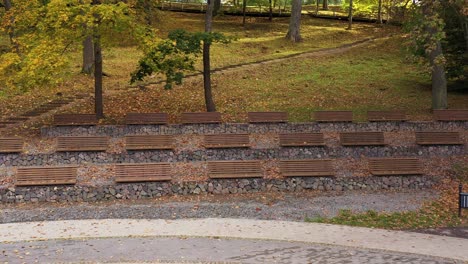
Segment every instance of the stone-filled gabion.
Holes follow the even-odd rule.
[[[183,182],[179,183],[165,182],[157,182],[122,184],[110,186],[89,187],[83,186],[53,186],[21,187],[0,189],[0,199],[1,203],[50,202],[89,202],[122,199],[140,199],[173,195],[223,194],[252,193],[268,191],[279,192],[296,192],[304,190],[338,191],[357,190],[388,190],[411,189],[423,189],[432,187],[439,181],[441,177],[413,176],[392,176],[390,177],[355,177],[345,178],[323,177],[299,177],[273,180],[267,179],[226,179],[212,180],[205,182]]]
[[[72,136],[99,136],[122,137],[126,135],[165,134],[177,135],[180,134],[208,134],[231,133],[257,133],[261,134],[266,133],[325,132],[347,132],[370,131],[395,132],[435,130],[440,131],[453,131],[466,130],[468,127],[468,122],[463,121],[455,122],[421,122],[380,122],[358,123],[317,123],[313,122],[303,123],[260,124],[231,123],[215,124],[207,124],[185,125],[178,124],[164,125],[143,125],[121,126],[112,125],[94,126],[81,126],[75,127],[71,126],[49,127],[42,128],[41,132],[43,137]]]

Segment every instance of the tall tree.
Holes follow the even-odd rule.
[[[351,30],[352,30],[353,14],[353,0],[348,0],[350,1],[349,5],[348,22],[348,28],[346,29]]]
[[[289,28],[287,33],[286,38],[293,42],[300,42],[302,39],[300,32],[301,13],[302,7],[302,0],[292,0],[292,7],[290,20],[289,24]]]
[[[205,40],[203,43],[203,73],[204,87],[205,101],[206,107],[208,112],[215,112],[216,110],[212,94],[211,79],[210,53],[210,49],[211,43]],[[213,0],[207,0],[207,10],[205,14],[205,33],[212,33]]]
[[[382,14],[382,0],[378,0],[378,14],[377,21],[380,25],[381,24],[383,23]]]
[[[273,19],[273,7],[272,0],[269,0],[269,21],[272,21]]]
[[[328,10],[329,9],[328,4],[328,0],[323,0],[323,7],[322,5],[323,10]]]
[[[246,24],[246,12],[247,0],[243,0],[242,13],[243,15],[242,24],[244,28]]]
[[[94,58],[95,60],[94,54],[94,50],[93,37],[91,36],[87,36],[83,42],[83,56],[82,73],[88,74],[92,74],[94,69]]]

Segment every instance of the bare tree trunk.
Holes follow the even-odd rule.
[[[301,17],[302,1],[300,0],[293,0],[292,3],[291,17],[290,20],[288,34],[287,32],[286,38],[293,42],[300,42],[302,39],[300,33],[300,23]]]
[[[203,72],[204,88],[205,100],[206,108],[208,112],[215,112],[216,108],[213,99],[211,85],[211,78],[210,55],[210,47],[211,43],[204,41],[203,46]],[[207,10],[205,16],[205,32],[210,33],[212,30],[212,20],[213,4],[213,0],[207,0]]]
[[[213,11],[212,12],[212,16],[214,16],[218,15],[219,12],[221,7],[221,0],[211,0],[214,1]]]
[[[273,11],[272,0],[269,0],[269,21],[272,21],[273,17]]]
[[[379,24],[383,24],[382,15],[382,0],[378,0],[378,14],[377,21]]]
[[[432,67],[432,109],[447,109],[447,83],[444,64],[439,61],[439,58],[443,56],[442,46],[440,40],[437,40],[433,49],[427,51],[426,54]],[[425,29],[428,34],[428,43],[432,43],[431,39],[435,37],[439,33],[439,29],[435,26],[427,22]],[[432,6],[431,0],[422,4],[422,10],[424,15],[431,18],[432,12]]]
[[[328,0],[323,0],[323,10],[328,10],[329,9],[328,6]]]
[[[353,14],[353,0],[350,0],[349,10],[348,19],[349,22],[347,30],[352,30],[352,26]]]
[[[243,16],[243,20],[242,24],[244,28],[245,27],[246,21],[246,10],[247,0],[243,0],[243,5],[242,10]]]
[[[83,42],[83,58],[82,73],[89,74],[93,74],[94,64],[94,53],[93,40],[92,36],[88,36]]]
[[[95,67],[94,68],[95,90],[95,110],[96,116],[99,120],[100,119],[104,118],[103,109],[103,74],[102,65],[103,67],[102,60],[102,53],[100,41],[100,36],[96,36],[94,40],[94,56],[95,60],[94,63]]]
[[[319,0],[316,0],[316,15],[318,15],[319,11]]]

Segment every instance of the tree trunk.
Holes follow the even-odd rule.
[[[242,24],[244,28],[245,27],[246,21],[246,10],[247,0],[243,0],[243,5],[242,10],[243,16],[243,20]]]
[[[323,10],[328,10],[329,9],[328,6],[328,0],[323,0]]]
[[[214,1],[214,4],[212,12],[212,16],[214,16],[218,15],[221,7],[221,0],[211,0]]]
[[[426,21],[425,29],[427,33],[427,44],[432,44],[434,41],[434,48],[425,51],[429,61],[432,68],[432,109],[447,109],[447,83],[444,64],[438,60],[443,56],[442,46],[440,40],[435,39],[440,30],[434,25],[428,21]],[[430,0],[425,3],[422,3],[422,11],[425,17],[431,17],[433,14],[433,8],[431,0]]]
[[[318,15],[319,11],[319,0],[316,0],[316,15]]]
[[[288,34],[287,32],[286,38],[293,42],[300,42],[302,39],[300,33],[300,23],[301,17],[302,1],[300,0],[293,0],[292,3],[291,17],[290,20]]]
[[[96,36],[94,40],[94,56],[95,60],[94,63],[95,67],[94,68],[95,90],[95,110],[96,116],[99,120],[100,119],[104,118],[103,109],[103,74],[102,65],[103,67],[102,58],[102,53],[100,40],[100,36]]]
[[[273,11],[272,0],[269,0],[269,21],[272,21],[273,17]]]
[[[353,0],[350,0],[349,10],[348,19],[349,22],[347,30],[352,30],[352,26],[353,14]]]
[[[93,74],[94,62],[94,52],[93,41],[92,36],[88,36],[83,42],[83,58],[82,73],[87,74]]]
[[[382,0],[378,0],[378,14],[377,21],[379,24],[383,24],[382,17]]]
[[[438,40],[436,47],[429,55],[430,62],[432,67],[432,109],[447,109],[447,83],[444,65],[436,62],[437,58],[443,54],[441,44]]]
[[[206,108],[208,112],[216,112],[216,108],[213,99],[211,85],[211,78],[210,55],[210,47],[211,43],[204,41],[203,46],[203,72],[204,88],[205,100]],[[213,0],[207,0],[207,10],[205,16],[205,32],[209,34],[212,30],[212,24]]]

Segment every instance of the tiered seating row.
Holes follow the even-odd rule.
[[[77,166],[58,166],[56,167],[21,167],[17,169],[16,186],[50,185],[75,184],[77,175]],[[117,183],[158,181],[172,181],[171,163],[162,163],[120,164],[116,164],[115,175],[115,180]],[[210,179],[231,179],[254,178],[263,178],[264,173],[261,164],[261,160],[249,160],[245,161],[207,161],[208,175]],[[331,159],[307,159],[305,160],[280,160],[279,165],[280,171],[284,177],[312,177],[335,176],[334,161]],[[423,174],[422,166],[419,160],[415,158],[374,158],[369,160],[370,173],[377,176],[386,175],[416,175]]]
[[[101,136],[67,136],[67,137],[57,137],[57,152],[92,151],[107,151],[109,138]],[[173,135],[134,135],[125,137],[126,145],[126,150],[132,151],[141,150],[170,150],[175,148],[175,139]],[[204,147],[208,149],[231,148],[250,148],[249,134],[212,134],[210,135],[204,135]],[[384,132],[342,132],[340,135],[340,142],[342,146],[386,146]],[[279,135],[279,143],[281,147],[296,147],[319,146],[325,146],[323,133],[283,133]],[[415,132],[416,144],[423,145],[454,145],[463,144],[459,132],[442,132],[425,131],[421,132]],[[0,138],[0,153],[19,153],[23,151],[23,139],[15,137],[10,138]]]

